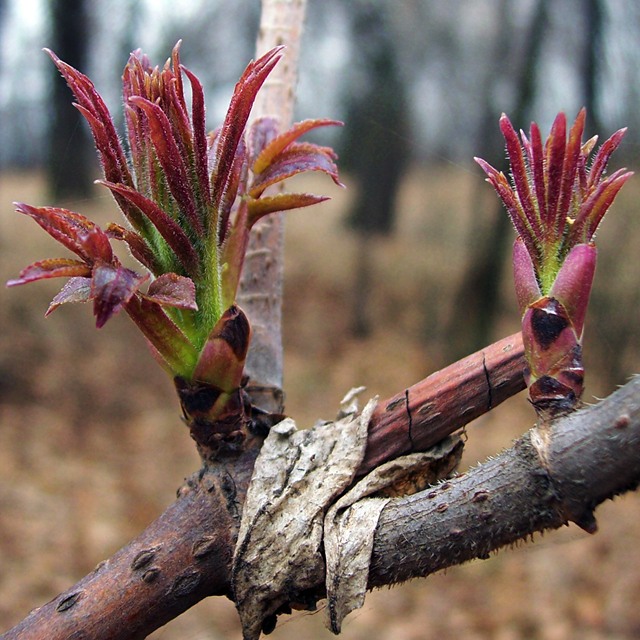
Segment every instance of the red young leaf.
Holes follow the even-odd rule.
[[[165,113],[158,105],[138,96],[131,96],[129,102],[142,109],[147,117],[150,129],[150,134],[156,154],[165,174],[171,192],[186,218],[197,233],[202,234],[204,229],[202,222],[197,213],[193,194],[190,190],[188,177],[189,171],[184,158],[181,154],[172,131],[171,124]]]
[[[527,220],[531,220],[534,215],[534,208],[531,191],[529,187],[526,165],[525,161],[517,134],[507,116],[503,113],[499,121],[500,127],[506,142],[507,152],[510,161],[511,171],[519,202],[522,209]]]
[[[197,276],[199,269],[199,257],[189,238],[178,223],[172,218],[157,204],[137,191],[123,185],[110,183],[105,181],[96,181],[119,194],[137,207],[151,222],[174,252],[181,263],[190,275]]]
[[[45,314],[47,316],[64,303],[73,303],[86,302],[90,300],[91,292],[91,277],[71,277],[65,284],[59,293],[52,300]]]
[[[248,193],[254,198],[259,197],[266,188],[300,173],[312,171],[321,171],[329,175],[337,185],[341,185],[338,178],[337,168],[332,155],[328,153],[326,149],[310,143],[293,144],[286,150],[279,154],[271,164],[261,173],[254,177]]]
[[[142,276],[129,269],[120,266],[116,267],[109,265],[99,265],[93,269],[91,284],[91,298],[94,302],[94,314],[96,318],[96,327],[101,328],[107,320],[120,310],[131,298],[148,276]]]
[[[228,111],[218,137],[214,168],[212,176],[212,187],[215,209],[217,210],[224,194],[239,142],[243,134],[256,96],[258,91],[273,68],[280,58],[283,47],[276,47],[268,52],[256,61],[249,64],[235,87]]]
[[[211,199],[208,169],[208,165],[204,97],[202,85],[196,76],[182,65],[181,69],[187,76],[191,84],[192,94],[192,113],[194,153],[197,177],[202,198],[207,207],[210,203]]]
[[[262,149],[252,166],[253,173],[260,173],[266,169],[272,161],[292,143],[307,132],[316,128],[327,126],[342,126],[343,122],[329,119],[309,119],[294,124],[290,129],[284,132],[273,139]]]
[[[22,270],[17,279],[9,280],[6,284],[10,287],[24,284],[44,279],[59,277],[89,276],[91,272],[90,267],[85,263],[74,259],[60,258],[47,259],[33,263]]]
[[[132,185],[133,183],[119,138],[107,107],[91,81],[88,77],[59,59],[52,51],[44,49],[52,59],[78,101],[78,108],[87,120],[91,128],[107,179]]]
[[[94,223],[82,215],[62,208],[52,207],[36,207],[23,203],[14,203],[17,211],[30,216],[50,235],[66,247],[89,263],[97,260],[109,262],[114,258],[106,234]]]
[[[327,196],[321,196],[310,194],[295,194],[286,193],[255,199],[248,200],[249,215],[247,220],[250,227],[262,217],[271,213],[305,207],[325,201],[329,199]]]
[[[586,111],[583,107],[579,113],[575,121],[570,130],[565,153],[559,201],[556,213],[551,223],[554,230],[554,234],[557,238],[562,234],[571,203],[573,190],[577,173],[578,165],[578,161],[581,151],[581,142],[584,129],[586,115]]]
[[[555,229],[556,213],[561,193],[565,151],[566,145],[566,119],[565,114],[561,112],[556,117],[552,125],[549,136],[545,145],[545,151],[547,171],[547,184],[546,193],[547,209],[540,214],[547,229]]]
[[[174,273],[165,273],[151,283],[145,297],[150,300],[154,301],[163,306],[169,306],[177,308],[192,310],[197,310],[196,295],[195,285],[191,279]]]
[[[119,240],[126,243],[133,257],[154,274],[161,273],[161,266],[159,265],[155,255],[143,237],[136,232],[114,223],[109,223],[106,228],[105,232],[109,238]]]

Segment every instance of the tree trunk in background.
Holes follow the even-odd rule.
[[[582,79],[583,83],[584,105],[587,109],[586,132],[586,139],[602,131],[600,112],[600,107],[598,99],[599,62],[602,58],[603,52],[603,33],[604,9],[602,0],[586,0],[584,9],[585,15],[585,33],[582,66]]]
[[[499,296],[503,267],[510,246],[511,224],[501,205],[494,207],[490,229],[484,232],[476,227],[472,227],[468,242],[470,258],[463,280],[455,296],[446,333],[448,356],[455,359],[467,353],[473,352],[488,339],[499,309]],[[548,17],[548,0],[539,0],[533,11],[522,55],[522,66],[513,77],[515,88],[515,102],[509,110],[509,115],[516,128],[523,127],[527,111],[535,95],[536,85],[535,78]],[[483,157],[491,164],[506,173],[508,168],[503,148],[489,142],[498,138],[498,112],[492,99],[492,81],[502,79],[512,64],[512,52],[519,48],[519,43],[514,41],[512,28],[507,24],[503,24],[499,31],[505,37],[498,39],[493,68],[497,70],[487,82],[487,95],[484,100],[485,114],[481,121],[478,149],[493,149],[493,157],[489,157],[483,150]],[[500,13],[505,23],[509,21],[510,0],[504,0]],[[484,187],[484,179],[474,191],[472,207],[477,207],[482,198],[480,187]],[[474,212],[473,218],[478,220],[483,217]]]
[[[357,194],[347,222],[359,235],[359,247],[356,260],[353,302],[351,315],[354,334],[363,337],[371,331],[368,304],[373,262],[368,256],[375,236],[388,236],[393,228],[395,201],[409,155],[408,109],[404,82],[401,76],[387,5],[367,2],[356,2],[351,5],[354,64],[359,74],[347,89],[346,120],[342,145],[341,166],[355,180]]]
[[[47,177],[49,189],[53,198],[57,200],[73,197],[83,197],[89,195],[91,190],[95,155],[93,151],[88,131],[81,115],[72,105],[71,93],[53,65],[51,65],[51,119],[49,125],[49,131],[47,167]],[[63,60],[81,71],[86,71],[89,38],[88,4],[83,0],[50,0],[51,38],[50,48]]]

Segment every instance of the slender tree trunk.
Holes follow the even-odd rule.
[[[238,301],[250,319],[253,335],[245,369],[250,379],[248,390],[254,405],[266,411],[278,413],[283,411],[282,380],[283,376],[282,317],[284,219],[282,214],[271,214],[257,223],[252,232],[241,281]],[[268,77],[256,99],[252,116],[276,116],[280,123],[281,130],[288,128],[292,121],[300,45],[307,0],[263,0],[261,21],[256,52],[257,57],[276,46],[286,44],[284,57]]]
[[[584,13],[586,26],[584,36],[584,53],[582,63],[582,73],[584,101],[584,105],[587,109],[586,133],[588,138],[602,130],[598,96],[599,92],[599,74],[603,51],[603,41],[604,13],[605,9],[601,0],[586,0],[584,4]]]

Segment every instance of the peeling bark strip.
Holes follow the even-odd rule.
[[[535,430],[530,431],[510,449],[461,476],[430,490],[390,503],[381,514],[375,536],[369,583],[370,588],[397,583],[416,577],[423,577],[445,568],[476,558],[487,558],[492,551],[546,529],[558,528],[571,520],[591,533],[595,531],[593,509],[604,500],[637,487],[640,481],[640,377],[636,377],[605,400],[557,421],[543,437]]]
[[[395,496],[414,493],[447,477],[456,469],[462,456],[463,442],[458,435],[446,439],[426,452],[410,454],[381,465],[360,481],[330,508],[324,521],[324,545],[326,561],[326,576],[325,581],[328,601],[326,625],[335,634],[340,634],[342,621],[346,615],[364,604],[368,580],[374,536],[380,513]]]
[[[369,402],[361,414],[351,414],[338,421],[298,431],[294,422],[289,418],[273,428],[266,440],[257,461],[248,491],[233,561],[232,578],[234,596],[243,627],[243,637],[247,640],[257,640],[266,623],[269,629],[274,616],[285,606],[305,601],[305,593],[321,584],[324,578],[323,523],[327,509],[351,484],[364,455],[369,422],[376,400]]]

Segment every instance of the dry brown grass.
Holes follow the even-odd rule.
[[[57,288],[55,281],[0,293],[0,628],[5,628],[65,588],[135,535],[172,500],[176,486],[198,465],[197,456],[180,421],[170,382],[151,361],[144,344],[124,318],[117,318],[98,334],[85,307],[65,307],[45,320],[42,313]],[[285,320],[285,385],[288,411],[303,425],[332,415],[342,394],[353,385],[365,384],[371,393],[387,397],[446,363],[441,331],[452,290],[463,269],[471,183],[465,170],[414,171],[402,193],[402,214],[395,238],[375,245],[374,331],[367,340],[349,337],[349,308],[355,241],[341,224],[350,193],[340,191],[332,202],[315,211],[291,214],[287,229]],[[370,594],[364,608],[346,620],[343,636],[349,640],[416,639],[628,639],[640,637],[640,510],[640,496],[632,494],[600,508],[601,532],[592,538],[571,526],[542,539],[424,580]],[[45,204],[41,181],[31,175],[0,175],[0,280],[6,280],[31,260],[56,254],[57,248],[32,222],[10,212],[11,199]],[[638,318],[632,302],[639,289],[637,267],[638,226],[622,204],[602,232],[600,246],[625,244],[623,250],[609,250],[617,264],[598,273],[599,304],[607,314]],[[509,444],[533,420],[523,397],[516,397],[470,428],[465,462],[471,464]],[[158,640],[240,637],[232,603],[211,598],[152,636]],[[275,639],[328,637],[319,614],[299,614],[279,624]],[[109,198],[100,193],[98,199],[69,205],[104,222],[117,216]],[[634,323],[621,352],[624,372],[637,368],[636,328]],[[588,330],[611,351],[619,334],[593,318]],[[590,393],[601,394],[625,380],[592,375]],[[497,337],[518,328],[507,298]],[[621,289],[628,299],[614,309],[603,294]],[[332,189],[323,181],[310,187],[324,192]],[[592,370],[598,370],[596,349],[590,357]]]

